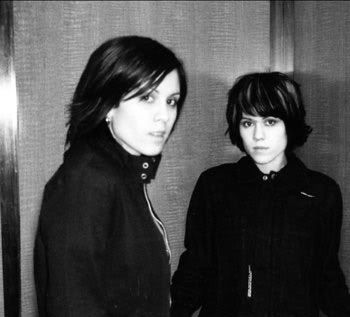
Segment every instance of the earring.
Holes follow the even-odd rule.
[[[111,120],[110,117],[107,116],[105,119],[105,121],[109,124]]]

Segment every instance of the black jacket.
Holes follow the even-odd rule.
[[[191,199],[187,219],[185,241],[185,251],[180,258],[179,266],[173,277],[171,289],[173,302],[171,317],[191,316],[194,311],[202,306],[200,316],[223,316],[305,317],[318,316],[320,308],[331,317],[341,317],[350,316],[350,298],[343,274],[338,261],[338,253],[342,215],[342,201],[339,187],[331,178],[308,169],[293,155],[288,158],[288,164],[278,173],[262,174],[250,158],[246,156],[237,163],[222,165],[208,170],[200,176]]]
[[[160,157],[131,156],[113,139],[107,128],[102,128],[96,136],[88,138],[75,144],[66,152],[63,163],[48,183],[45,188],[35,245],[35,279],[40,316],[75,317],[125,316],[130,317],[164,317],[169,315],[169,301],[170,267],[166,236],[161,223],[151,211],[145,187],[156,171]]]

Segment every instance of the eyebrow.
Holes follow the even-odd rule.
[[[248,117],[247,117],[243,115],[242,114],[242,118],[240,119],[253,120],[255,119]]]
[[[271,116],[261,117],[264,121],[264,119],[272,118],[276,119],[280,119],[280,118],[275,116],[269,115]],[[254,121],[254,118],[249,117],[242,115],[242,118],[241,119],[251,120]]]
[[[169,96],[180,95],[181,95],[181,94],[180,90],[179,92],[175,92],[169,95]],[[157,92],[155,93],[159,94],[159,91],[156,89],[152,89],[154,90],[150,90],[150,92]]]
[[[242,116],[241,121],[243,120],[250,121],[255,123],[259,121],[258,120],[254,120],[256,119],[250,117]],[[262,117],[262,121],[263,121],[269,118],[275,118],[270,116],[269,116],[267,117]]]

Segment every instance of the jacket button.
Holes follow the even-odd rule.
[[[144,162],[142,166],[144,169],[148,169],[149,165],[147,162]]]
[[[141,177],[144,181],[147,177],[148,176],[144,173],[143,174],[142,172]]]
[[[267,177],[269,176],[265,175],[261,178],[265,181],[269,178]]]

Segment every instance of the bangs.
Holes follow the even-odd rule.
[[[160,71],[155,71],[147,76],[144,76],[132,85],[131,86],[129,90],[124,94],[124,97],[130,94],[126,99],[123,99],[126,101],[138,96],[139,96],[151,91],[157,87],[162,81],[170,71],[162,70],[158,70]]]
[[[237,106],[240,108],[240,112],[248,114],[254,116],[269,117],[270,116],[277,117],[282,119],[286,119],[285,104],[283,97],[283,93],[276,86],[269,82],[260,80],[258,79],[247,82],[245,86],[240,91],[238,95],[238,102]]]

